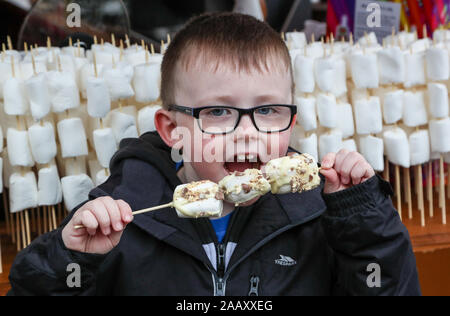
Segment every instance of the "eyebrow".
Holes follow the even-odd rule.
[[[224,96],[219,96],[208,98],[205,99],[200,101],[199,104],[204,105],[232,105],[235,103],[235,99],[233,96],[229,95],[222,95]],[[260,105],[264,103],[271,104],[275,104],[280,103],[280,101],[276,101],[282,96],[279,96],[271,94],[257,96],[254,102],[256,104],[249,104],[248,106],[256,105]]]

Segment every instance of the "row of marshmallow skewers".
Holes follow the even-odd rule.
[[[302,152],[308,152],[317,159],[322,159],[326,153],[338,151],[343,148],[361,153],[376,171],[385,171],[385,177],[389,180],[389,162],[395,165],[397,180],[400,176],[400,167],[404,168],[405,179],[408,183],[406,192],[409,214],[412,219],[412,204],[410,196],[410,167],[418,167],[416,182],[422,183],[422,165],[436,159],[440,160],[440,187],[439,203],[442,210],[442,222],[446,224],[446,214],[444,176],[444,162],[450,163],[450,126],[448,93],[450,69],[449,62],[449,52],[450,30],[438,29],[433,34],[433,39],[417,39],[416,33],[406,31],[386,37],[380,46],[374,33],[367,34],[356,43],[350,37],[350,42],[334,42],[333,36],[327,39],[327,43],[312,41],[308,44],[303,32],[287,33],[284,37],[290,50],[296,87],[295,101],[298,106],[298,124],[291,145]],[[421,212],[421,224],[425,226],[423,192],[420,192],[418,205]],[[401,201],[400,184],[396,179],[397,206],[401,215]],[[429,194],[430,215],[433,216],[433,201]]]
[[[9,188],[9,205],[4,204],[10,213],[16,213],[25,224],[26,232],[22,239],[24,247],[30,242],[28,210],[43,206],[52,206],[53,218],[55,211],[53,206],[62,202],[63,198],[66,209],[71,210],[86,199],[90,190],[104,181],[109,175],[109,163],[121,139],[128,137],[137,137],[145,132],[154,130],[153,117],[158,107],[160,72],[162,54],[155,53],[153,47],[149,50],[143,43],[123,48],[123,40],[117,48],[113,35],[111,43],[94,44],[91,50],[84,52],[79,43],[61,49],[52,47],[49,39],[47,47],[36,47],[20,52],[13,50],[9,38],[7,51],[4,45],[0,57],[0,100],[3,100],[1,124],[6,131],[7,148],[3,151],[4,166],[3,175],[5,187]],[[89,160],[90,178],[86,171],[86,155]],[[133,105],[125,107],[132,99]],[[17,240],[21,236],[17,228]],[[65,175],[60,179],[61,169]],[[13,227],[12,219],[8,226]],[[1,136],[3,150],[3,132]],[[31,169],[36,166],[36,173]]]

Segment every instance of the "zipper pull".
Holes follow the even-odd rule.
[[[250,280],[250,290],[248,296],[259,296],[258,292],[259,282],[260,280],[258,276],[252,276]]]
[[[215,288],[216,286],[215,292],[215,296],[225,296],[225,283],[223,279],[224,278],[218,278],[216,282],[215,283]]]
[[[217,270],[219,276],[223,276],[225,271],[225,245],[223,244],[218,244],[217,250],[218,250]]]

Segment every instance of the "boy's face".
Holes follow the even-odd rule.
[[[234,171],[242,171],[249,168],[255,168],[259,169],[269,160],[286,155],[288,148],[292,127],[283,132],[269,133],[259,132],[255,127],[249,115],[243,115],[235,131],[224,135],[213,135],[202,133],[195,119],[188,115],[177,112],[172,112],[177,126],[183,136],[181,143],[183,147],[183,157],[186,168],[185,174],[187,181],[195,181],[203,179],[208,179],[217,183],[223,178]],[[177,105],[196,108],[205,106],[218,105],[225,105],[240,108],[250,108],[261,105],[274,104],[292,104],[291,85],[291,78],[289,72],[271,71],[262,73],[257,71],[250,73],[244,71],[238,72],[225,65],[220,65],[218,69],[214,71],[205,66],[192,66],[187,70],[177,67],[175,101]]]

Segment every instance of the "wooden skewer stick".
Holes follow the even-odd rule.
[[[8,48],[9,50],[13,50],[13,48],[11,38],[8,34],[7,36],[7,42]]]
[[[421,226],[424,227],[425,225],[425,216],[424,201],[423,182],[422,169],[422,165],[419,165],[418,168],[418,178],[417,176],[418,187],[419,203],[418,203],[421,216]]]
[[[16,214],[16,241],[17,251],[19,252],[21,249],[21,241],[20,236],[21,238],[20,229],[20,216],[18,211]]]
[[[72,37],[69,37],[69,46],[72,47],[73,45]]]
[[[93,59],[94,71],[95,77],[98,77],[97,67],[96,60],[96,55],[94,51],[93,54]]]
[[[130,42],[129,38],[127,34],[125,34],[125,42],[127,46],[127,48],[130,48]]]
[[[116,46],[115,36],[113,32],[111,35],[111,42],[114,47]]]
[[[397,165],[395,165],[395,186],[397,198],[397,208],[400,218],[401,220],[402,218],[402,207],[401,194],[400,175],[400,167]]]
[[[155,53],[155,51],[154,46],[151,42],[150,46],[150,50],[153,57]]]
[[[51,210],[53,225],[53,229],[56,229],[57,227],[56,213],[55,210],[54,205],[51,206]]]
[[[81,47],[80,42],[80,41],[81,40],[77,39],[77,57],[81,57],[81,50],[80,45]]]
[[[98,40],[96,35],[94,35],[94,44],[97,45],[98,44]]]
[[[408,207],[408,213],[409,219],[412,219],[413,215],[412,212],[412,200],[411,187],[410,168],[405,168],[404,171],[406,175],[406,192]]]
[[[131,213],[134,215],[142,214],[160,209],[169,207],[173,207],[173,200],[172,202],[165,204],[149,208],[143,209],[133,212]],[[74,229],[77,229],[86,228],[82,225],[76,225],[75,224]]]
[[[9,217],[10,219],[9,212],[7,207],[6,196],[6,192],[7,191],[3,190],[2,195],[4,210],[6,225],[6,229],[8,236],[11,232],[10,222]]]
[[[25,225],[26,231],[27,243],[26,241],[27,246],[31,244],[31,233],[30,228],[29,215],[28,210],[25,210],[24,213],[25,221]]]
[[[434,210],[433,191],[433,177],[432,164],[431,160],[428,164],[428,168],[427,177],[428,177],[427,182],[427,186],[428,192],[427,190],[428,195],[429,207],[429,216],[432,218],[434,215]]]
[[[440,161],[440,197],[442,205],[441,204],[442,212],[442,222],[445,226],[446,222],[446,210],[445,191],[445,187],[444,168],[444,160],[442,155],[441,154]]]
[[[21,211],[19,212],[20,220],[21,229],[22,237],[22,249],[27,247],[27,241],[25,228],[25,224],[23,211]]]

